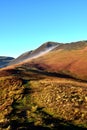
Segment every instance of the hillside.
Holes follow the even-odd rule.
[[[87,128],[87,41],[80,41],[78,42],[72,43],[68,44],[68,43],[64,44],[60,43],[52,43],[48,42],[44,44],[37,49],[32,52],[29,52],[29,57],[32,53],[32,58],[27,57],[27,53],[25,53],[18,58],[23,62],[14,61],[16,62],[14,64],[4,68],[0,69],[0,130],[86,130]],[[39,54],[43,49],[44,54],[34,57],[33,56],[34,52],[34,56]],[[46,50],[47,47],[47,52]]]
[[[51,51],[46,54],[34,59],[28,60],[24,63],[21,63],[22,66],[32,67],[42,71],[50,72],[54,72],[56,73],[68,75],[75,78],[85,80],[87,80],[87,41],[81,41],[79,42],[67,44],[61,44],[57,47],[55,48]]]
[[[87,84],[86,82],[82,82],[71,78],[58,75],[56,77],[54,74],[50,73],[42,73],[33,69],[26,68],[22,67],[16,67],[15,69],[11,69],[3,70],[0,71],[0,126],[1,130],[62,130],[83,130],[87,129]]]

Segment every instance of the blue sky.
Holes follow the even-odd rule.
[[[0,0],[0,56],[11,56],[16,57],[25,52],[36,48],[46,41],[68,42],[69,42],[81,40],[87,40],[87,0]]]

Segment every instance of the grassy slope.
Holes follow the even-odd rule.
[[[28,62],[30,63],[26,62],[27,67],[28,66],[32,66],[39,69],[52,72],[61,73],[67,74],[72,76],[73,77],[85,80],[87,80],[87,56],[86,58],[87,54],[87,46],[86,48],[79,50],[55,50],[43,56],[38,58],[33,61]]]
[[[40,72],[34,70],[30,70],[26,68],[18,67],[19,68],[9,70],[5,70],[0,72],[0,124],[0,130],[19,130],[23,129],[34,130],[38,129],[43,130],[54,130],[70,130],[68,129],[74,130],[78,130],[82,129],[81,126],[87,128],[87,84],[82,82],[79,82],[75,80],[68,78],[58,77],[54,77],[54,75],[50,75],[43,73],[38,73]]]

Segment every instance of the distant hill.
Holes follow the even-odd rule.
[[[12,57],[0,56],[0,68],[7,66],[9,62],[10,62],[15,58]]]

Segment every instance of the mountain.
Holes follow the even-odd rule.
[[[48,42],[46,43],[45,43],[38,48],[32,51],[29,51],[21,55],[17,58],[15,59],[11,62],[10,63],[9,65],[16,64],[24,61],[29,59],[36,58],[47,53],[59,45],[59,43],[53,42]]]
[[[25,59],[22,54],[21,57],[22,62],[18,63],[18,65],[16,61],[15,64],[0,69],[0,130],[86,130],[87,128],[87,77],[86,79],[87,73],[87,41],[80,41],[78,42],[62,44],[57,43],[54,47],[54,43],[51,43],[53,48],[48,49],[47,45],[49,45],[48,42],[44,44],[37,49],[32,52],[37,55],[36,57],[32,55],[31,58],[26,58],[26,52],[25,55]],[[45,47],[45,50],[47,47],[46,53],[42,54],[38,56],[38,54],[43,51]],[[31,55],[30,53],[29,56]]]
[[[0,56],[0,68],[7,66],[9,62],[10,62],[15,58],[12,57]]]
[[[35,57],[33,61],[32,57],[31,60],[27,58],[26,62],[21,62],[22,67],[23,66],[39,69],[37,70],[48,72],[53,72],[58,74],[62,74],[67,76],[67,75],[72,77],[75,78],[85,80],[87,80],[87,41],[81,41],[73,43],[59,44],[54,47],[56,48],[54,48],[50,51],[49,52],[44,54],[45,55],[40,55],[38,58],[36,54],[36,59]],[[34,53],[35,55],[35,52]]]

